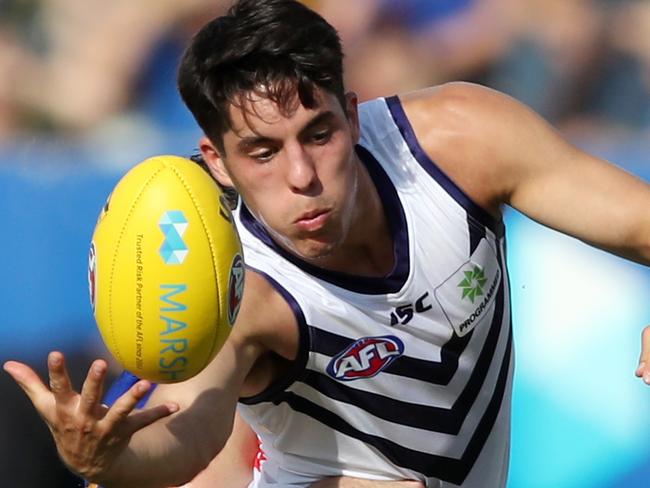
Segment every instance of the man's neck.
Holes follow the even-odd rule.
[[[354,212],[349,230],[342,244],[330,255],[309,263],[323,268],[355,275],[375,277],[382,277],[388,275],[394,266],[394,245],[387,218],[380,195],[365,165],[359,160],[359,183],[353,208]]]

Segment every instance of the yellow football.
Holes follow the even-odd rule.
[[[237,315],[243,292],[244,268],[241,246],[227,203],[220,189],[208,174],[194,162],[177,156],[156,156],[136,165],[116,185],[98,219],[90,246],[88,274],[91,301],[99,330],[108,349],[124,368],[141,378],[163,383],[183,381],[200,372],[212,359],[226,340]]]

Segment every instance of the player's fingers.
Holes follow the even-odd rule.
[[[3,368],[25,392],[39,413],[47,420],[50,418],[51,411],[54,403],[52,394],[42,381],[40,377],[28,366],[22,363],[14,361],[8,361],[4,363]]]
[[[99,419],[103,419],[106,415],[110,407],[103,403],[96,405],[94,414],[95,418]]]
[[[636,376],[643,378],[645,383],[650,384],[650,326],[648,326],[643,329],[642,336],[641,352],[638,366],[636,372]]]
[[[58,406],[62,407],[66,406],[66,404],[74,395],[71,383],[65,364],[65,359],[63,354],[57,351],[49,353],[48,360],[49,385]]]
[[[178,411],[180,407],[174,403],[166,403],[161,405],[160,405],[136,412],[129,416],[126,422],[126,432],[130,435],[162,418],[166,417]]]
[[[151,387],[151,383],[145,380],[141,380],[136,383],[111,406],[101,422],[106,428],[111,429],[115,427],[118,424],[123,422],[135,408],[138,403],[147,393]]]
[[[104,380],[107,369],[107,365],[105,361],[101,360],[97,360],[92,363],[82,387],[81,395],[78,408],[79,414],[96,416],[97,411],[97,407],[100,403],[102,397]]]

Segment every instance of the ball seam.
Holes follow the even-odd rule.
[[[217,317],[221,316],[222,310],[221,311],[220,291],[218,285],[219,281],[218,276],[218,264],[216,260],[216,254],[212,235],[209,231],[202,209],[200,208],[192,190],[178,169],[172,165],[168,165],[167,167],[172,170],[182,184],[191,200],[199,216],[204,233],[207,237],[211,254],[213,275],[215,286],[215,290],[217,297],[217,304],[218,310]],[[212,358],[214,351],[219,335],[219,331],[217,330],[210,350],[207,358]]]
[[[162,167],[157,169],[146,181],[129,207],[127,215],[117,240],[116,246],[111,265],[111,270],[109,282],[109,320],[111,337],[113,344],[113,348],[118,360],[122,363],[122,356],[118,350],[113,323],[113,292],[113,283],[114,273],[117,257],[124,233],[129,221],[138,202],[147,188],[160,172],[161,172],[166,168]]]

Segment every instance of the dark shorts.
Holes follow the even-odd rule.
[[[133,386],[140,379],[127,371],[124,371],[112,384],[105,395],[103,402],[110,406],[121,396]],[[153,392],[157,385],[154,383],[149,391],[136,406],[136,408],[143,408]]]

